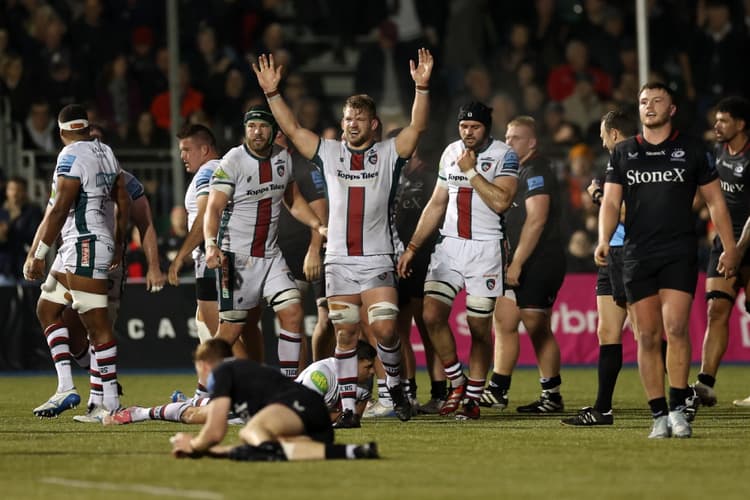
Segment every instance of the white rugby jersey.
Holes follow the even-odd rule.
[[[327,406],[331,410],[338,409],[340,402],[338,380],[336,375],[335,362],[335,357],[329,357],[310,364],[306,369],[299,374],[295,381],[320,394],[323,398]],[[358,384],[356,392],[356,402],[368,401],[371,397],[371,390]]]
[[[459,140],[447,146],[440,159],[438,184],[448,189],[449,199],[443,225],[440,231],[443,236],[477,240],[495,240],[504,238],[504,218],[485,203],[471,185],[468,178],[461,170],[457,163],[459,157],[465,149],[463,142]],[[487,147],[477,154],[476,172],[491,183],[499,176],[518,177],[519,162],[516,153],[502,141],[492,139]]]
[[[210,189],[210,183],[212,175],[220,163],[220,159],[212,159],[201,165],[194,175],[187,189],[184,202],[188,220],[188,231],[190,231],[195,221],[198,211],[198,206],[197,201],[200,196],[208,196]],[[194,260],[198,258],[202,252],[199,246],[193,250],[192,255]]]
[[[121,171],[120,166],[110,147],[96,139],[88,141],[78,141],[64,147],[58,155],[55,172],[53,176],[51,195],[49,201],[50,206],[54,203],[59,178],[74,178],[80,181],[79,192],[61,231],[61,239],[66,242],[93,235],[98,239],[114,243],[114,201],[111,195],[116,180]]]
[[[211,179],[211,187],[219,184],[232,187],[229,202],[222,215],[219,233],[219,245],[222,250],[255,257],[274,257],[280,252],[277,242],[279,213],[284,191],[293,178],[291,156],[286,149],[274,145],[270,157],[265,159],[254,156],[244,143],[227,152],[214,172]]]
[[[407,160],[398,157],[395,147],[395,138],[375,143],[364,151],[351,151],[343,141],[321,139],[317,152],[312,161],[322,170],[327,186],[329,206],[328,234],[326,255],[347,256],[394,254],[390,214],[400,172]]]

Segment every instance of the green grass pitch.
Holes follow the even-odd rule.
[[[608,428],[570,428],[559,424],[560,415],[543,417],[520,416],[514,408],[538,397],[537,373],[530,369],[517,370],[511,390],[511,407],[503,412],[483,409],[480,421],[460,422],[441,417],[418,417],[404,424],[393,419],[365,420],[362,429],[337,432],[337,442],[377,441],[384,459],[377,461],[326,461],[299,463],[236,463],[220,460],[177,460],[170,457],[168,438],[177,431],[194,431],[198,428],[159,421],[114,427],[74,423],[71,416],[84,412],[83,406],[66,412],[56,419],[39,420],[30,411],[48,397],[55,385],[53,376],[0,377],[0,499],[146,499],[150,498],[249,499],[500,499],[716,499],[748,498],[750,451],[750,411],[732,407],[731,400],[750,395],[750,369],[746,366],[722,367],[717,386],[719,406],[699,410],[692,439],[653,441],[646,439],[651,421],[635,368],[627,368],[621,373],[615,396],[615,425]],[[119,377],[125,388],[124,405],[151,405],[164,403],[175,387],[189,393],[195,381],[191,375],[140,375],[124,373]],[[597,374],[593,368],[563,369],[563,391],[568,415],[594,401]],[[420,401],[428,398],[429,386],[425,373],[419,373]],[[85,402],[88,385],[83,377],[75,378]],[[238,428],[231,426],[227,442],[235,441]]]

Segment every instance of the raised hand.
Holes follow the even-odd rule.
[[[411,75],[416,85],[421,86],[428,86],[434,62],[430,51],[424,48],[418,49],[418,61],[417,65],[413,60],[410,60],[410,69]]]
[[[271,92],[277,91],[281,78],[283,66],[276,66],[274,60],[273,55],[270,54],[267,56],[263,54],[259,56],[257,63],[252,63],[252,67],[256,75],[259,84],[263,91],[267,94]]]

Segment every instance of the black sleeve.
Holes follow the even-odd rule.
[[[300,156],[295,156],[294,161],[294,179],[303,197],[308,203],[326,197],[325,184],[322,173],[308,161]]]
[[[232,379],[230,366],[226,363],[222,363],[209,375],[208,388],[211,398],[220,397],[231,397]]]
[[[622,152],[621,144],[618,144],[611,155],[605,171],[605,182],[619,184],[623,185],[622,173],[619,164]]]
[[[526,176],[526,186],[523,186],[525,193],[524,199],[538,195],[551,195],[552,183],[550,178],[552,174],[551,170],[542,165],[535,165],[530,166]]]
[[[696,143],[695,156],[697,163],[697,183],[702,186],[711,182],[718,177],[714,155],[701,143]]]

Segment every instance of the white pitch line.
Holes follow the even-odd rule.
[[[154,486],[145,484],[131,483],[93,482],[55,477],[47,477],[40,480],[42,483],[61,485],[75,488],[107,490],[112,491],[128,491],[158,496],[171,496],[196,499],[209,500],[221,500],[225,497],[219,493],[208,491],[178,489],[174,488]]]

